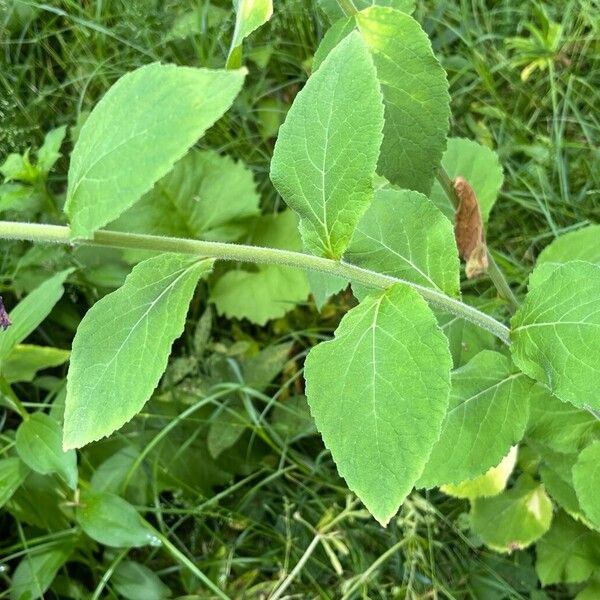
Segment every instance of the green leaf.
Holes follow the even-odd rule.
[[[243,40],[253,32],[267,22],[271,18],[273,11],[273,4],[272,0],[233,0],[236,13],[236,21],[231,46],[226,65],[228,69],[240,68],[241,64],[241,49]]]
[[[37,167],[42,173],[47,174],[52,168],[61,155],[60,152],[60,148],[65,137],[66,133],[66,126],[62,126],[49,131],[46,135],[42,147],[38,150],[37,157]]]
[[[49,314],[64,292],[63,284],[73,269],[68,269],[57,274],[45,281],[21,301],[10,313],[11,327],[0,333],[0,368],[4,360],[9,357],[14,348],[39,326]]]
[[[311,293],[313,296],[317,310],[321,311],[324,306],[329,300],[333,296],[346,289],[351,283],[344,278],[317,271],[308,271],[307,276]]]
[[[406,280],[441,291],[452,296],[458,296],[460,290],[458,253],[452,224],[425,196],[418,192],[405,190],[385,189],[376,192],[374,200],[358,224],[344,258],[348,262],[372,270]]]
[[[573,517],[588,524],[587,520],[577,498],[573,483],[573,468],[578,458],[577,454],[560,454],[549,451],[545,451],[542,456],[542,461],[539,471],[540,477],[545,486],[547,491],[555,502],[569,513]]]
[[[235,397],[224,403],[220,410],[215,415],[211,417],[207,437],[207,444],[210,454],[213,458],[217,458],[227,449],[234,445],[242,435],[248,426],[253,425],[245,409],[242,401],[239,397]]]
[[[353,28],[357,27],[373,58],[384,99],[385,115],[384,135],[377,172],[399,187],[416,190],[428,195],[445,148],[450,113],[448,87],[445,73],[433,53],[429,39],[418,23],[407,14],[390,8],[373,6],[352,17],[338,21],[326,34],[315,56],[314,65],[315,70],[324,58]]]
[[[121,288],[104,297],[89,310],[80,324],[72,344],[72,354],[67,380],[63,445],[65,449],[77,448],[111,434],[139,412],[156,387],[166,367],[172,344],[182,333],[190,300],[199,279],[211,272],[213,261],[178,255],[160,255],[136,265]]]
[[[442,165],[451,179],[462,176],[469,182],[476,194],[480,208],[483,221],[487,222],[492,208],[495,203],[503,182],[503,170],[497,154],[489,148],[469,139],[457,138],[448,138],[447,147],[442,159]],[[437,180],[433,185],[430,197],[434,203],[450,220],[454,221],[455,209]]]
[[[538,384],[532,388],[530,395],[530,417],[525,436],[529,440],[558,452],[565,453],[575,453],[580,451],[596,437],[600,437],[600,423],[593,414],[586,410],[579,409],[568,403],[563,402],[554,396],[544,387]]]
[[[598,494],[600,487],[600,441],[596,441],[581,452],[572,472],[573,478],[573,482],[579,503],[586,515],[594,524],[597,529],[600,529],[600,498]]]
[[[0,459],[0,508],[2,508],[20,486],[23,482],[29,473],[28,467],[17,457],[9,457],[11,458]]]
[[[377,520],[385,526],[396,512],[420,475],[433,445],[437,439],[447,406],[451,360],[446,339],[441,332],[431,311],[418,293],[404,285],[396,285],[379,294],[370,296],[343,318],[332,341],[322,343],[311,350],[305,364],[305,375],[308,401],[317,426],[337,465],[340,474]]]
[[[119,595],[127,600],[160,600],[171,597],[171,593],[169,589],[151,569],[137,562],[127,560],[118,564],[111,579],[111,581]]]
[[[76,454],[74,450],[64,451],[61,446],[62,431],[60,425],[53,419],[45,413],[38,412],[33,414],[18,427],[16,434],[16,449],[21,459],[33,470],[41,474],[58,473],[72,489],[76,489],[78,475]]]
[[[311,253],[339,259],[347,246],[357,222],[372,200],[372,183],[378,155],[383,123],[383,108],[379,86],[371,57],[359,34],[353,33],[341,42],[328,56],[318,71],[311,76],[296,98],[279,133],[271,165],[271,179],[286,203],[301,216],[300,228],[305,248]]]
[[[600,571],[593,576],[587,584],[585,588],[576,595],[574,600],[597,600],[600,596]]]
[[[600,535],[570,517],[565,513],[561,511],[554,518],[551,530],[536,544],[536,571],[540,580],[544,586],[559,583],[575,583],[584,581],[595,571],[600,567]]]
[[[491,468],[485,473],[479,477],[461,482],[455,485],[450,484],[441,486],[441,490],[445,493],[453,497],[473,499],[480,497],[488,497],[497,495],[504,490],[516,463],[517,453],[517,447],[513,446],[509,452],[497,466]]]
[[[522,439],[528,420],[528,395],[532,382],[512,365],[511,361],[499,353],[484,350],[464,366],[453,372],[449,408],[443,423],[440,438],[434,446],[418,486],[427,488],[446,483],[454,484],[480,475],[499,463],[513,445]]]
[[[98,493],[90,492],[82,495],[81,501],[76,511],[76,518],[83,531],[91,538],[104,545],[114,547],[138,547],[146,545],[157,545],[157,540],[150,527],[131,504],[115,494],[104,492]]]
[[[569,261],[580,260],[596,264],[600,264],[600,224],[598,225],[591,225],[568,233],[557,238],[543,250],[537,260],[537,265],[548,263],[564,263]]]
[[[196,141],[231,105],[241,88],[246,70],[232,71],[210,70],[154,63],[139,68],[125,75],[109,90],[92,111],[82,128],[71,156],[65,211],[69,217],[73,237],[88,238],[99,228],[112,221],[150,189]]]
[[[370,6],[380,6],[389,7],[410,14],[414,11],[416,0],[353,0],[353,3],[357,10],[361,10]],[[337,0],[318,0],[318,4],[325,13],[331,22],[333,22],[343,17],[344,13]]]
[[[66,362],[70,355],[69,351],[51,347],[41,346],[26,344],[18,344],[9,355],[2,363],[2,372],[4,376],[9,383],[20,382],[28,382],[33,380],[39,370],[60,366]]]
[[[264,325],[269,320],[282,317],[297,305],[307,299],[309,292],[307,277],[301,270],[288,267],[281,267],[273,265],[261,265],[251,270],[242,269],[229,271],[220,277],[212,287],[209,298],[215,305],[219,314],[232,318],[247,319],[259,325]],[[290,210],[273,215],[268,215],[258,218],[248,242],[254,245],[298,251],[302,248],[297,227],[297,219]]]
[[[577,261],[558,266],[549,277],[529,291],[522,305],[512,319],[511,348],[514,362],[523,372],[544,384],[560,399],[581,407],[600,408],[600,398],[597,391],[600,386],[600,277],[600,265]]]
[[[169,236],[225,241],[237,240],[244,229],[238,222],[259,214],[259,199],[252,173],[242,162],[236,162],[213,151],[200,151],[193,149],[175,165],[172,171],[156,183],[153,189],[146,194],[119,218],[111,227],[119,230]]]
[[[65,564],[72,552],[72,546],[64,544],[40,551],[35,551],[25,556],[18,565],[12,578],[10,593],[10,600],[34,600],[38,598],[42,598],[54,580],[59,569]]]
[[[498,495],[488,498],[478,498],[473,501],[471,512],[471,524],[474,531],[488,547],[500,552],[511,552],[527,547],[547,532],[550,527],[552,519],[552,504],[545,491],[544,486],[525,476],[521,476],[513,488]]]

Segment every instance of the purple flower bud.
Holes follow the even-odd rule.
[[[8,314],[4,306],[3,301],[0,295],[0,327],[4,330],[11,326],[11,322]]]

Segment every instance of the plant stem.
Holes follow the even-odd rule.
[[[488,248],[487,250],[488,266],[487,274],[497,290],[499,295],[510,303],[514,309],[519,308],[519,302],[509,285],[503,273]],[[441,165],[436,173],[436,177],[455,210],[457,209],[460,201],[457,195],[452,182],[448,174]]]
[[[292,251],[239,244],[206,241],[102,230],[95,233],[92,239],[72,239],[69,227],[52,225],[0,221],[0,239],[24,240],[40,243],[59,243],[73,245],[80,245],[190,254],[200,257],[263,264],[272,264],[322,272],[371,288],[385,289],[399,282],[415,289],[431,305],[441,310],[467,320],[487,330],[508,345],[510,341],[508,328],[492,317],[466,304],[439,291],[409,281],[376,272],[343,262]]]

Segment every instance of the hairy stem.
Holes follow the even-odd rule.
[[[24,240],[41,243],[59,243],[73,245],[83,245],[187,254],[216,259],[287,266],[334,275],[369,288],[385,289],[399,282],[415,289],[433,307],[465,319],[489,331],[505,343],[510,344],[509,329],[494,318],[466,304],[439,291],[422,286],[415,283],[352,265],[348,263],[291,251],[247,245],[128,233],[102,230],[95,233],[92,239],[72,239],[70,228],[63,226],[0,221],[0,239]]]
[[[520,304],[517,298],[510,287],[502,271],[496,262],[488,248],[487,250],[488,266],[488,270],[487,274],[494,285],[499,295],[510,303],[514,309],[518,308]],[[454,188],[452,181],[444,168],[440,166],[437,172],[436,177],[442,188],[452,204],[455,210],[459,207],[459,199]]]

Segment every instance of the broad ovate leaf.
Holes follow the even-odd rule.
[[[348,262],[372,270],[432,288],[452,296],[459,295],[459,262],[452,224],[431,202],[427,197],[418,192],[406,190],[383,189],[376,192],[373,202],[358,224],[344,258]]]
[[[547,386],[558,398],[580,407],[600,408],[600,318],[600,266],[578,260],[557,266],[549,276],[530,290],[521,306],[512,319],[511,349],[514,362],[526,374]]]
[[[112,433],[137,414],[150,397],[166,367],[172,344],[182,333],[189,304],[198,280],[211,272],[213,261],[178,255],[158,255],[139,264],[134,268],[121,288],[104,297],[89,310],[82,321],[73,340],[71,360],[67,380],[63,445],[65,449],[79,447]]]
[[[236,22],[230,49],[226,65],[230,69],[235,69],[241,67],[241,49],[243,40],[253,32],[267,22],[271,18],[273,11],[273,4],[272,0],[233,0],[236,13]]]
[[[111,579],[112,584],[121,597],[127,600],[163,600],[172,596],[170,589],[163,583],[153,570],[140,563],[132,561],[126,560],[118,564]]]
[[[576,583],[585,581],[600,566],[600,534],[588,528],[561,511],[554,518],[551,529],[536,545],[536,571],[543,586],[560,583]]]
[[[233,71],[213,70],[152,63],[126,74],[114,84],[96,106],[82,127],[71,156],[65,211],[69,218],[73,237],[88,238],[98,229],[115,219],[143,195],[150,190],[156,181],[163,177],[209,127],[226,112],[241,89],[245,74],[244,70]]]
[[[537,265],[548,263],[561,263],[577,260],[600,264],[600,224],[594,224],[568,233],[557,238],[544,249],[537,260]]]
[[[300,303],[306,301],[309,293],[309,288],[306,274],[298,269],[269,264],[256,266],[251,271],[244,268],[232,270],[222,275],[211,288],[210,299],[215,305],[219,313],[230,318],[246,319],[261,326],[269,320],[282,317]],[[247,241],[253,245],[297,251],[301,250],[296,217],[292,211],[287,210],[277,214],[262,216],[255,220]]]
[[[317,72],[313,74],[296,98],[279,133],[271,165],[271,179],[284,200],[301,217],[300,228],[305,249],[314,254],[339,259],[348,245],[356,224],[370,203],[373,195],[372,183],[378,158],[383,122],[383,107],[381,93],[372,59],[360,35],[354,32],[348,36],[330,53]]]
[[[149,525],[141,516],[133,506],[119,496],[108,492],[88,492],[83,494],[76,512],[76,518],[83,531],[90,537],[96,541],[107,546],[116,547],[138,547],[146,545],[156,545],[157,541]]]
[[[306,393],[311,412],[325,444],[331,452],[340,474],[377,520],[384,525],[392,518],[420,475],[439,433],[447,407],[450,387],[449,375],[452,362],[446,339],[438,327],[434,316],[419,294],[406,286],[397,284],[380,293],[369,296],[342,319],[333,340],[320,344],[311,350],[305,364]]]
[[[575,490],[579,504],[587,516],[594,524],[597,529],[600,529],[600,441],[596,441],[582,451],[575,465],[574,465],[572,473]]]
[[[32,415],[21,423],[16,433],[16,448],[19,455],[25,464],[38,473],[43,474],[58,473],[72,489],[76,488],[78,475],[76,454],[74,450],[63,451],[61,446],[62,432],[60,425],[47,414],[39,412]]]
[[[487,222],[492,208],[495,203],[503,182],[503,170],[497,154],[491,149],[472,140],[461,138],[448,138],[447,147],[442,159],[442,165],[451,179],[462,177],[467,180],[475,193],[483,222]],[[435,205],[450,219],[454,219],[455,208],[437,180],[433,185],[430,196]]]
[[[533,382],[512,365],[511,361],[501,354],[490,351],[482,351],[468,363],[452,373],[452,384],[448,412],[443,423],[440,437],[433,449],[418,485],[427,488],[443,484],[454,484],[481,475],[499,463],[513,445],[522,439],[528,421],[528,395]]]
[[[552,520],[552,503],[545,491],[544,486],[523,475],[517,482],[513,488],[498,495],[488,498],[478,498],[473,501],[471,512],[471,524],[474,531],[488,547],[501,552],[511,552],[525,548],[541,537],[549,530]]]
[[[338,22],[327,32],[315,56],[315,67],[320,69],[319,65],[332,49],[354,29],[358,29],[373,58],[384,99],[385,117],[384,135],[377,171],[395,185],[429,194],[434,178],[445,148],[450,111],[447,79],[444,71],[434,55],[427,35],[416,21],[404,12],[381,6],[373,6]]]
[[[168,236],[221,241],[232,241],[238,239],[243,229],[240,222],[259,214],[259,200],[252,172],[241,163],[212,151],[201,151],[193,149],[177,163],[171,172],[157,182],[154,187],[120,217],[111,227],[119,230]]]

